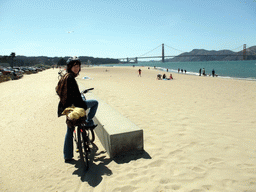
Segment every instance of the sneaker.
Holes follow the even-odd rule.
[[[95,125],[93,121],[94,120],[89,120],[91,121],[86,121],[87,124],[86,125],[87,128],[94,128],[98,125],[97,124]]]

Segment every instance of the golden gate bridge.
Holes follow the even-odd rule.
[[[190,55],[189,54],[183,55],[170,55],[166,56],[165,53],[165,46],[169,47],[170,48],[180,52],[185,53],[185,52],[174,48],[167,45],[161,44],[163,45],[160,45],[150,51],[146,52],[146,53],[141,55],[137,57],[133,57],[119,58],[117,59],[121,62],[119,63],[138,63],[138,59],[144,59],[161,58],[162,63],[163,62],[165,62],[165,58],[181,57],[198,56],[196,57],[205,56],[242,56],[244,61],[245,59],[246,61],[246,44],[243,45],[242,55],[227,54],[215,55],[196,55],[198,54]],[[144,56],[152,52],[160,47],[162,46],[162,55],[160,56]],[[242,46],[237,47],[239,48],[233,49],[235,50],[242,47]]]

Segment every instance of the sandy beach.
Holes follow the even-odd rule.
[[[101,99],[144,131],[144,152],[120,157],[116,159],[110,159],[97,137],[91,156],[93,162],[88,172],[84,172],[76,153],[75,156],[76,161],[71,164],[64,163],[63,154],[64,137],[66,132],[65,117],[57,118],[57,106],[59,99],[55,92],[55,87],[58,81],[58,69],[50,69],[37,74],[25,75],[22,79],[0,83],[0,114],[2,118],[0,125],[1,140],[0,147],[1,152],[0,175],[0,191],[61,191],[123,192],[161,192],[178,191],[182,192],[225,191],[252,192],[256,191],[256,81],[250,81],[193,76],[182,74],[173,74],[174,80],[155,80],[159,71],[152,68],[140,67],[142,71],[142,77],[137,76],[139,67],[84,67],[77,78],[80,89],[95,87],[93,94]],[[85,76],[90,78],[85,81]],[[166,73],[168,77],[170,73]]]

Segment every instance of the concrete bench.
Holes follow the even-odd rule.
[[[143,130],[138,127],[128,119],[123,116],[118,112],[108,105],[103,101],[91,93],[86,95],[86,100],[93,99],[98,100],[99,104],[95,119],[93,120],[99,125],[95,129],[95,131],[104,148],[105,148],[110,158],[117,156],[125,152],[130,152],[136,150],[143,150]]]

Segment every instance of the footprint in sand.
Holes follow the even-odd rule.
[[[228,179],[224,179],[222,182],[223,186],[230,186],[228,187],[232,186],[238,182],[235,180]]]
[[[169,152],[168,157],[171,156],[176,155],[184,152],[182,151],[184,150],[179,149]]]
[[[199,167],[194,167],[192,170],[197,173],[204,173],[205,171],[205,170]]]
[[[136,173],[128,173],[126,176],[127,178],[132,179],[132,178],[136,178],[138,174]]]
[[[134,187],[130,185],[128,185],[126,186],[114,188],[113,192],[114,191],[134,191],[138,188],[136,187]]]
[[[164,160],[156,160],[148,165],[151,167],[160,167],[164,162]]]
[[[211,190],[212,189],[212,185],[203,185],[202,188],[207,190]]]
[[[239,164],[237,165],[239,168],[246,169],[250,168],[254,168],[256,167],[252,164]]]
[[[203,190],[201,189],[194,189],[189,192],[203,192]]]
[[[247,182],[249,186],[256,186],[256,179],[254,178],[252,178],[247,181]]]
[[[210,159],[206,159],[205,162],[206,163],[210,165],[218,164],[222,162],[222,160],[218,158],[208,158]]]
[[[163,178],[165,179],[161,179],[160,182],[162,184],[166,184],[170,182],[171,181],[167,178]]]
[[[133,180],[129,183],[133,186],[134,186],[138,184],[138,183],[142,183],[141,182],[140,180]]]
[[[256,170],[256,166],[253,164],[238,164],[237,167],[242,171],[245,173],[250,173],[254,174]]]
[[[181,186],[179,185],[173,184],[171,185],[166,185],[163,187],[167,190],[162,190],[158,192],[172,191],[180,190]]]
[[[172,184],[171,189],[176,190],[178,190],[182,187],[178,185],[173,185]]]

